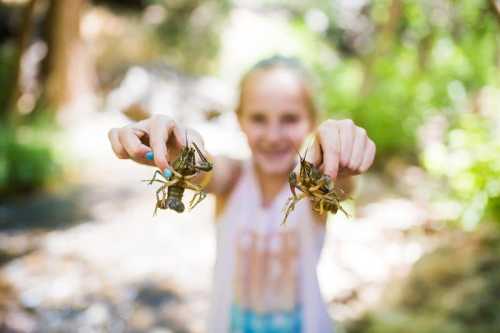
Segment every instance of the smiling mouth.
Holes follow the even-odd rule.
[[[289,154],[291,152],[288,150],[277,150],[275,151],[266,151],[260,152],[264,155],[268,157],[283,157]]]

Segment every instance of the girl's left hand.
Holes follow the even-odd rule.
[[[328,120],[322,123],[317,129],[314,141],[313,152],[311,158],[313,163],[318,166],[325,174],[329,175],[334,179],[345,176],[361,174],[368,170],[374,160],[376,149],[374,142],[367,136],[366,130],[355,125],[353,121],[349,119],[343,120]]]

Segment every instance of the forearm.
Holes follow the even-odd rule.
[[[341,190],[342,188],[342,193],[341,200],[345,200],[349,198],[354,192],[356,187],[357,181],[355,177],[356,176],[342,176],[344,177],[339,177],[336,182],[336,186],[338,186]]]
[[[241,166],[241,161],[220,155],[211,155],[210,153],[206,153],[206,157],[213,167],[210,172],[200,172],[197,176],[193,178],[192,182],[203,187],[206,192],[218,195],[224,194],[230,190],[236,182],[240,172]]]

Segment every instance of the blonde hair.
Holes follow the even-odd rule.
[[[243,93],[245,85],[252,75],[258,72],[272,70],[278,68],[283,68],[292,72],[299,79],[303,86],[306,105],[313,123],[316,124],[320,115],[314,99],[312,78],[310,76],[308,71],[299,59],[294,57],[288,57],[280,55],[274,55],[274,56],[261,60],[251,67],[243,76],[240,82],[239,89],[239,98],[236,110],[238,117],[241,113],[243,105]]]

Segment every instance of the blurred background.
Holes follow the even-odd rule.
[[[355,198],[346,205],[353,217],[333,216],[329,219],[327,240],[318,271],[321,287],[340,332],[365,333],[500,333],[500,0],[315,0],[309,1],[179,0],[0,0],[0,332],[203,332],[208,309],[214,253],[213,197],[206,200],[192,212],[179,215],[163,211],[153,219],[154,189],[139,181],[150,177],[154,169],[115,158],[107,140],[107,131],[155,113],[168,114],[203,133],[209,151],[244,158],[249,153],[232,113],[240,75],[257,60],[277,53],[300,57],[314,74],[318,101],[325,117],[350,118],[366,129],[377,145],[376,166],[360,178]]]

